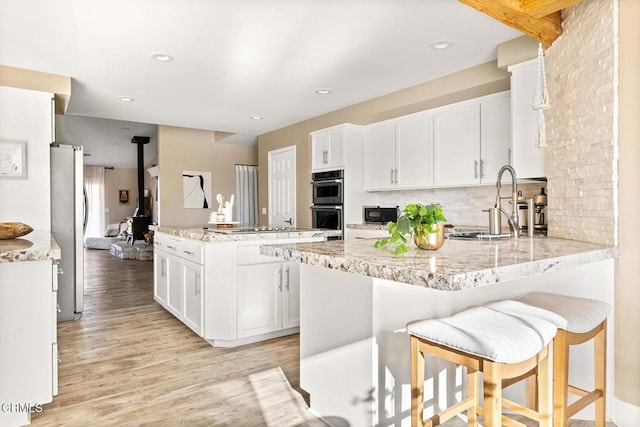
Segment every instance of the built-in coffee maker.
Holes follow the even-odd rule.
[[[546,213],[547,201],[547,196],[544,187],[542,187],[540,193],[533,198],[534,205],[535,209],[534,214],[534,226],[535,230],[539,230],[546,233],[547,229],[547,217]]]

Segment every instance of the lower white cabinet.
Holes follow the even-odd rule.
[[[299,326],[299,266],[295,263],[269,263],[263,264],[239,266],[237,270],[237,329],[239,338],[262,334]]]
[[[154,299],[166,309],[200,336],[203,336],[203,287],[204,265],[193,261],[194,250],[202,252],[205,245],[192,242],[186,243],[181,239],[171,236],[155,234],[154,243]]]
[[[300,318],[299,293],[299,263],[277,261],[277,259],[260,254],[260,245],[323,241],[324,237],[288,239],[205,242],[180,238],[156,231],[154,238],[154,299],[183,323],[214,346],[231,347],[298,332]]]

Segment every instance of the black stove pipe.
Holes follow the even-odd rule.
[[[150,137],[142,136],[134,136],[131,141],[132,143],[137,144],[137,149],[138,189],[138,205],[137,216],[145,216],[144,191],[144,156],[143,151],[144,145],[150,142]]]

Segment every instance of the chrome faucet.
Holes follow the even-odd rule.
[[[516,170],[510,165],[504,165],[499,170],[496,183],[497,191],[495,207],[505,214],[512,234],[514,238],[519,238],[519,232],[518,199],[516,177]],[[500,194],[502,174],[508,170],[512,178],[512,212],[510,217],[507,213],[501,206],[501,198]]]

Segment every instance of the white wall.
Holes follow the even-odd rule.
[[[30,225],[33,229],[50,230],[51,226],[50,187],[50,144],[52,140],[52,94],[48,93],[0,86],[0,141],[26,141],[27,179],[7,178],[0,178],[0,222],[20,222]]]

